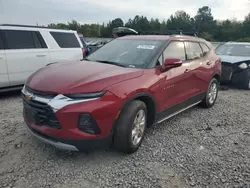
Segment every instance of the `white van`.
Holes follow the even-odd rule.
[[[85,53],[85,50],[76,31],[68,30],[56,29],[52,29],[43,27],[29,26],[18,25],[2,24],[0,27],[0,92],[13,90],[21,88],[29,76],[40,68],[45,66],[51,63],[55,63],[63,61],[77,61],[82,59]]]

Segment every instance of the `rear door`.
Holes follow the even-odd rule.
[[[10,85],[14,86],[15,85],[20,85],[24,84],[26,80],[29,76],[40,68],[45,66],[50,63],[49,51],[39,31],[20,30],[16,29],[17,30],[4,30],[4,35],[5,33],[7,47],[6,52],[7,64],[9,75]]]
[[[4,87],[8,87],[10,85],[8,76],[8,72],[6,60],[6,54],[5,54],[3,38],[2,32],[0,29],[0,88]]]
[[[202,65],[199,70],[200,77],[202,78],[201,81],[201,89],[202,91],[206,91],[209,83],[211,79],[211,75],[213,75],[214,70],[214,66],[216,62],[217,59],[216,58],[212,58],[210,57],[214,57],[214,50],[209,48],[205,43],[201,42],[200,41],[201,48],[202,46],[203,54],[203,58],[201,59],[202,61]]]
[[[50,51],[51,61],[53,62],[72,61],[78,61],[82,59],[83,58],[83,54],[82,49],[83,45],[81,43],[80,39],[76,33],[72,32],[55,31],[51,31],[49,32],[50,36],[51,40],[50,39],[51,44],[50,47]]]
[[[201,68],[204,60],[203,57],[203,52],[201,47],[198,42],[190,41],[186,41],[185,44],[187,59],[187,60],[190,64],[190,66],[191,72],[190,70],[191,78],[189,83],[190,85],[189,95],[194,96],[199,94],[202,90],[204,80],[203,79],[202,72],[203,72]]]

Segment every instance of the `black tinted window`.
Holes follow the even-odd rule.
[[[4,49],[3,46],[3,39],[1,34],[2,34],[0,30],[0,49]]]
[[[7,48],[10,49],[26,49],[35,48],[34,42],[33,38],[32,33],[31,31],[27,31],[13,30],[5,30],[5,33],[7,41]]]
[[[40,33],[41,32],[35,31],[37,32],[33,32],[32,31],[35,45],[36,48],[47,48],[47,46],[45,42]]]
[[[203,55],[206,55],[209,51],[210,50],[206,44],[202,43],[200,43],[201,46],[203,50]]]
[[[164,59],[171,58],[177,58],[183,60],[185,60],[185,53],[184,44],[183,42],[179,42],[175,41],[177,42],[173,41],[175,42],[171,42],[167,47],[163,53],[164,57]]]
[[[79,48],[80,46],[80,45],[74,33],[70,33],[56,32],[50,32],[53,37],[61,48]]]
[[[185,43],[187,58],[189,60],[197,59],[203,56],[202,50],[199,44],[195,42],[185,42]]]

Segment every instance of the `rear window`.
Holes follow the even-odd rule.
[[[144,67],[159,50],[166,41],[154,40],[143,40],[139,39],[135,40],[127,39],[115,39],[100,48],[88,56],[87,59],[93,61],[108,61],[120,64],[129,67]]]
[[[61,48],[79,48],[81,47],[74,33],[70,33],[56,32],[50,32],[50,33]]]
[[[12,30],[5,30],[4,29],[7,42],[7,48],[10,49],[28,49],[35,48],[34,40],[33,39],[32,32],[30,31]]]

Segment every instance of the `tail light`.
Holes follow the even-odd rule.
[[[85,56],[86,58],[86,52],[85,48],[82,48],[83,59]]]

